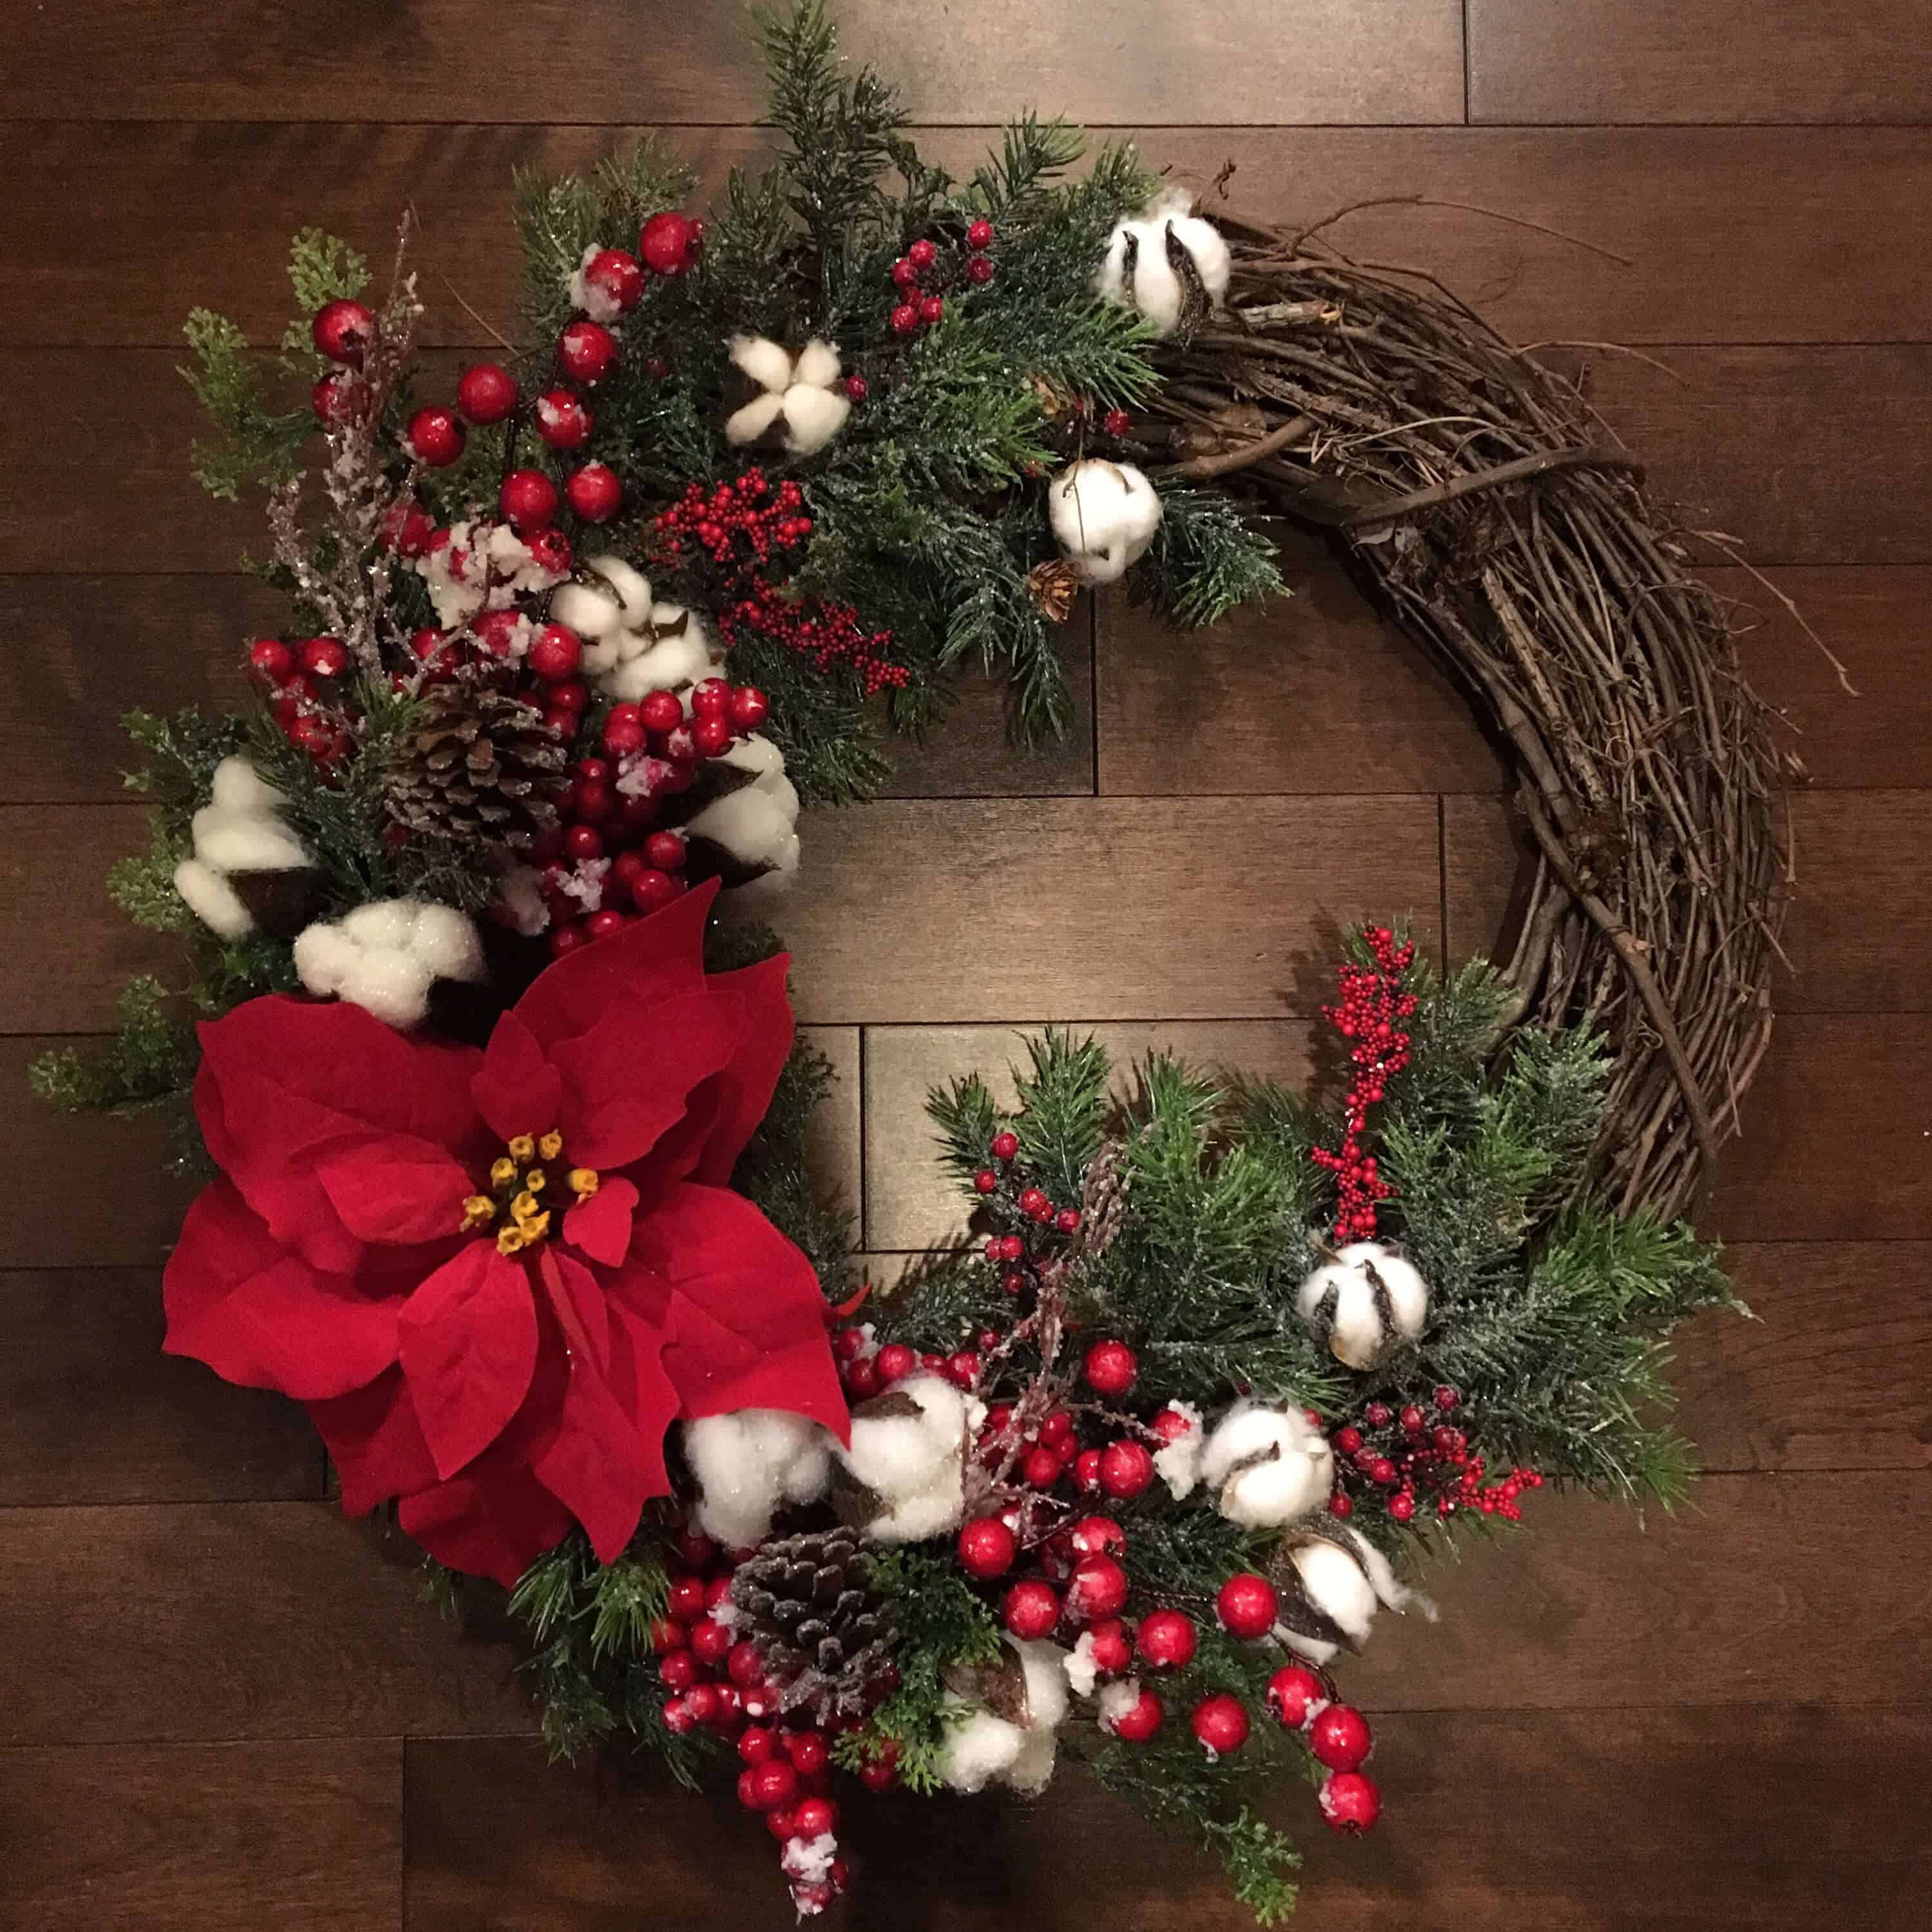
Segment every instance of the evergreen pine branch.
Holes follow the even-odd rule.
[[[851,1213],[819,1197],[806,1158],[807,1138],[813,1115],[830,1094],[835,1077],[830,1060],[811,1044],[801,1041],[794,1044],[764,1118],[740,1158],[733,1177],[734,1184],[806,1254],[829,1300],[845,1299],[853,1268]]]
[[[1171,487],[1162,490],[1163,518],[1154,544],[1130,578],[1130,593],[1175,623],[1191,626],[1214,625],[1240,604],[1289,594],[1275,564],[1275,545],[1225,494],[1209,490]]]
[[[177,368],[214,425],[214,438],[192,445],[193,472],[206,491],[220,500],[236,500],[243,485],[258,482],[274,486],[296,474],[296,451],[314,425],[308,408],[280,412],[270,407],[245,338],[236,324],[208,309],[192,310],[183,331],[194,360]]]

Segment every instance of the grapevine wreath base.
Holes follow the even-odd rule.
[[[1545,1482],[1634,1498],[1682,1489],[1690,1452],[1658,1420],[1671,1328],[1733,1298],[1682,1210],[1762,1051],[1778,907],[1767,749],[1721,619],[1578,394],[1424,286],[1192,208],[1117,148],[1069,181],[1078,137],[1028,118],[967,183],[923,164],[877,76],[841,71],[824,14],[811,3],[762,28],[784,155],[698,220],[680,164],[649,143],[585,178],[520,184],[532,350],[416,392],[416,282],[402,254],[379,307],[352,250],[314,232],[295,247],[298,318],[273,362],[198,310],[188,373],[216,424],[196,463],[217,494],[268,488],[271,578],[290,595],[292,634],[249,646],[259,700],[239,716],[134,718],[155,804],[154,848],[112,880],[128,911],[185,940],[184,983],[134,982],[106,1052],[44,1060],[37,1083],[64,1105],[170,1109],[206,1181],[166,1274],[169,1349],[305,1404],[339,1469],[345,1508],[392,1511],[451,1604],[508,1607],[554,1749],[650,1748],[682,1779],[733,1776],[802,1914],[847,1888],[839,1808],[878,1789],[1040,1791],[1068,1762],[1197,1838],[1264,1922],[1292,1904],[1293,1844],[1256,1798],[1274,1774],[1306,1776],[1328,1826],[1376,1822],[1370,1729],[1337,1679],[1382,1613],[1435,1614],[1406,1577],[1473,1526],[1511,1525]],[[974,1231],[882,1293],[856,1279],[847,1220],[813,1196],[802,1148],[830,1070],[794,1040],[784,953],[746,914],[800,866],[800,805],[865,796],[886,770],[878,732],[935,726],[962,663],[1005,674],[1022,738],[1066,722],[1054,632],[1082,586],[1115,582],[1184,623],[1280,591],[1265,526],[1283,513],[1323,524],[1415,637],[1457,673],[1514,757],[1540,866],[1513,959],[1436,974],[1396,926],[1361,929],[1337,965],[1332,1070],[1306,1095],[1155,1058],[1120,1070],[1088,1040],[1034,1039],[1010,1114],[970,1075],[928,1102]]]

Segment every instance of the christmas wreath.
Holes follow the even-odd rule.
[[[133,718],[155,804],[154,848],[112,880],[128,911],[190,942],[186,982],[135,982],[106,1051],[43,1060],[37,1084],[67,1106],[172,1108],[206,1184],[166,1272],[168,1349],[307,1406],[355,1512],[390,1508],[452,1606],[496,1597],[520,1628],[553,1748],[651,1747],[681,1779],[734,1774],[802,1913],[821,1911],[848,1883],[838,1821],[851,1788],[1040,1791],[1064,1757],[1211,1847],[1262,1922],[1292,1904],[1294,1849],[1252,1796],[1273,1773],[1307,1775],[1329,1826],[1375,1822],[1369,1727],[1332,1674],[1384,1611],[1435,1615],[1405,1576],[1470,1527],[1514,1522],[1544,1483],[1670,1500],[1689,1474],[1688,1448],[1660,1420],[1665,1337],[1686,1315],[1735,1304],[1714,1252],[1679,1218],[1762,1048],[1780,874],[1763,736],[1719,612],[1580,396],[1424,283],[1202,212],[1114,147],[1070,178],[1078,134],[1030,118],[964,183],[920,159],[876,76],[842,74],[820,7],[763,25],[782,158],[693,219],[687,171],[648,141],[588,177],[521,184],[532,350],[424,385],[406,247],[379,303],[352,250],[312,232],[293,250],[298,320],[268,362],[218,316],[194,314],[187,371],[217,425],[196,461],[218,494],[261,483],[292,634],[249,647],[259,699],[239,715]],[[1306,1094],[1152,1056],[1122,1080],[1091,1040],[1035,1038],[1010,1113],[970,1074],[928,1103],[976,1231],[879,1294],[855,1279],[846,1223],[807,1180],[802,1135],[830,1069],[794,1040],[783,952],[719,896],[764,907],[800,862],[799,811],[875,788],[888,735],[934,727],[964,666],[1003,674],[1022,738],[1067,722],[1054,630],[1081,587],[1115,582],[1184,625],[1281,592],[1267,526],[1280,514],[1318,522],[1498,728],[1540,862],[1512,958],[1436,974],[1396,927],[1362,929],[1336,967],[1335,1081]]]

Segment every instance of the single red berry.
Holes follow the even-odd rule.
[[[1360,1431],[1351,1424],[1336,1431],[1332,1438],[1332,1446],[1337,1454],[1352,1456],[1363,1447],[1364,1439]]]
[[[1244,1641],[1262,1638],[1274,1625],[1280,1609],[1276,1590],[1265,1578],[1255,1573],[1240,1573],[1228,1579],[1217,1594],[1216,1605],[1217,1618],[1230,1635]]]
[[[1132,1645],[1124,1624],[1118,1618],[1099,1620],[1089,1624],[1086,1633],[1089,1652],[1097,1670],[1107,1672],[1125,1671],[1132,1661]]]
[[[792,1815],[792,1828],[789,1836],[809,1841],[835,1832],[838,1816],[836,1803],[829,1798],[817,1795],[806,1796],[797,1804]],[[822,1761],[824,1749],[823,1741],[814,1732],[793,1733],[795,1738],[811,1739],[817,1744]]]
[[[969,283],[982,286],[990,282],[995,275],[995,265],[989,256],[982,254],[976,254],[969,257],[965,266],[965,272]]]
[[[261,639],[251,645],[248,661],[254,672],[268,684],[278,685],[284,682],[295,670],[295,658],[287,645],[278,639]]]
[[[1153,1419],[1152,1426],[1163,1443],[1170,1444],[1182,1439],[1200,1426],[1178,1408],[1171,1406],[1160,1411]]]
[[[666,211],[651,216],[644,224],[640,233],[638,253],[644,264],[657,274],[669,277],[681,276],[691,266],[694,256],[694,224],[684,215]]]
[[[692,1626],[689,1647],[701,1663],[715,1668],[724,1665],[734,1642],[730,1628],[707,1616]]]
[[[1081,1225],[1081,1216],[1078,1210],[1070,1207],[1058,1210],[1054,1216],[1054,1226],[1063,1234],[1070,1235],[1078,1231]]]
[[[994,1158],[1004,1162],[1010,1162],[1016,1157],[1019,1150],[1019,1142],[1017,1135],[1010,1130],[1002,1130],[994,1136],[990,1144],[990,1150]]]
[[[1130,1582],[1126,1570],[1113,1557],[1098,1552],[1082,1556],[1074,1566],[1068,1589],[1067,1606],[1070,1614],[1083,1622],[1115,1617],[1126,1604]]]
[[[350,668],[352,660],[346,646],[338,638],[325,636],[310,639],[303,644],[300,656],[302,672],[312,678],[331,679],[344,675]]]
[[[1064,1472],[1064,1464],[1052,1449],[1044,1445],[1036,1445],[1022,1459],[1019,1466],[1022,1479],[1030,1486],[1042,1490],[1051,1489],[1058,1484]]]
[[[604,248],[598,250],[584,266],[582,272],[586,286],[599,291],[621,311],[627,312],[636,306],[644,292],[644,274],[636,258],[624,250]]]
[[[666,734],[676,729],[682,722],[684,714],[681,703],[673,692],[659,690],[645,697],[638,710],[643,727],[655,734]]]
[[[974,220],[968,228],[966,238],[968,248],[975,252],[984,251],[994,239],[994,231],[992,223],[980,218]]]
[[[1372,1738],[1370,1728],[1360,1712],[1352,1706],[1330,1703],[1312,1717],[1309,1726],[1309,1749],[1316,1760],[1334,1772],[1352,1772],[1358,1769],[1371,1753]]]
[[[936,296],[928,296],[922,298],[918,306],[919,320],[924,325],[931,326],[937,323],[942,319],[944,311],[944,298]]]
[[[1095,1514],[1078,1519],[1067,1532],[1072,1548],[1083,1554],[1114,1552],[1125,1550],[1127,1538],[1121,1526],[1111,1517]]]
[[[555,388],[538,398],[535,412],[538,435],[550,447],[562,449],[578,448],[589,440],[593,429],[593,416],[579,398],[567,389]]]
[[[360,418],[368,393],[360,378],[346,370],[338,369],[326,374],[316,382],[311,389],[311,408],[315,418],[325,429],[343,427]]]
[[[553,683],[572,676],[581,662],[582,646],[577,633],[563,625],[551,622],[542,626],[531,644],[527,657],[529,666],[536,676]]]
[[[514,470],[503,479],[499,494],[499,508],[502,516],[520,532],[536,530],[549,524],[557,508],[557,492],[548,477],[539,470],[528,468]]]
[[[1110,1496],[1124,1500],[1142,1494],[1154,1481],[1154,1471],[1151,1455],[1141,1443],[1123,1439],[1108,1444],[1101,1453],[1098,1470],[1100,1486]]]
[[[1408,1491],[1402,1491],[1390,1497],[1388,1504],[1389,1514],[1396,1521],[1405,1522],[1410,1521],[1414,1515],[1416,1506],[1414,1497]]]
[[[690,697],[693,712],[701,716],[724,716],[728,710],[731,694],[730,685],[722,678],[712,677],[701,680],[694,686]]]
[[[694,1575],[681,1575],[671,1580],[667,1593],[667,1614],[678,1622],[686,1624],[694,1622],[705,1612],[703,1580]]]
[[[799,1774],[790,1763],[775,1756],[749,1768],[740,1776],[739,1786],[740,1799],[748,1808],[766,1811],[785,1809],[796,1803],[800,1793]]]
[[[682,871],[687,858],[687,844],[682,834],[674,831],[658,831],[649,834],[642,847],[643,859],[650,867],[668,872]],[[845,1334],[856,1335],[858,1331],[849,1330]]]
[[[736,1741],[736,1750],[742,1764],[752,1767],[769,1761],[775,1756],[778,1748],[777,1733],[769,1726],[754,1724],[748,1726]]]
[[[1100,1449],[1090,1448],[1080,1451],[1072,1466],[1076,1486],[1084,1495],[1100,1493],[1102,1486],[1102,1474],[1103,1454]]]
[[[976,1385],[982,1366],[982,1358],[977,1352],[969,1350],[956,1351],[946,1358],[944,1372],[948,1379],[960,1388],[970,1390]]]
[[[608,520],[617,511],[622,496],[622,484],[615,472],[603,464],[591,463],[577,469],[566,481],[564,494],[572,511],[586,522],[600,523]]]
[[[1458,1391],[1449,1384],[1439,1385],[1434,1390],[1432,1400],[1437,1409],[1445,1413],[1451,1412],[1458,1406],[1460,1399]]]
[[[1268,1709],[1285,1726],[1300,1730],[1312,1716],[1326,1707],[1328,1699],[1320,1680],[1312,1671],[1300,1665],[1288,1665],[1276,1671],[1270,1678],[1264,1695]]]
[[[557,358],[560,368],[572,380],[586,386],[593,386],[608,374],[617,359],[620,344],[611,332],[596,322],[579,320],[566,325],[560,334]]]
[[[579,926],[560,924],[553,927],[548,941],[548,950],[553,958],[561,958],[577,950],[586,942],[586,936]]]
[[[909,258],[903,256],[895,260],[890,269],[890,278],[895,286],[902,290],[910,291],[916,287],[919,276],[918,268]]]
[[[1192,1727],[1197,1738],[1210,1754],[1217,1757],[1240,1749],[1250,1735],[1247,1713],[1238,1699],[1228,1693],[1210,1695],[1198,1703],[1192,1714]]]
[[[376,326],[375,316],[366,305],[351,299],[340,298],[326,303],[313,316],[311,338],[316,350],[330,361],[358,367]]]
[[[1419,1433],[1424,1428],[1425,1420],[1424,1412],[1419,1406],[1412,1404],[1404,1407],[1400,1415],[1400,1424],[1406,1432]]]
[[[697,1721],[682,1696],[675,1696],[665,1702],[662,1714],[666,1728],[678,1736],[686,1735],[695,1728]]]
[[[915,269],[922,272],[931,266],[936,258],[937,250],[934,244],[928,238],[921,238],[914,241],[908,249],[906,258]]]
[[[1018,1198],[1018,1205],[1022,1213],[1031,1219],[1040,1220],[1048,1217],[1052,1212],[1052,1204],[1045,1192],[1036,1186],[1029,1186],[1022,1190]]]
[[[731,723],[739,732],[748,733],[756,730],[769,716],[770,704],[765,692],[754,686],[740,686],[731,691],[728,712]]]
[[[1371,1828],[1380,1814],[1379,1793],[1372,1780],[1358,1772],[1340,1772],[1326,1780],[1317,1797],[1324,1820],[1336,1831],[1358,1834]]]
[[[717,758],[729,749],[733,740],[734,730],[728,718],[714,716],[699,717],[693,720],[690,728],[694,747],[700,755],[706,758]]]
[[[433,520],[418,502],[399,500],[386,512],[380,527],[380,541],[394,554],[412,559],[426,554],[435,532]]]
[[[554,526],[530,531],[524,539],[536,564],[557,578],[567,574],[571,568],[573,551],[568,539]]]
[[[882,1384],[874,1358],[863,1358],[850,1364],[844,1372],[844,1380],[849,1394],[855,1399],[865,1400],[879,1393]]]
[[[1136,1702],[1126,1708],[1102,1719],[1102,1726],[1119,1738],[1130,1743],[1149,1741],[1159,1730],[1165,1718],[1165,1704],[1156,1693],[1144,1687]]]
[[[1088,1385],[1103,1397],[1118,1398],[1131,1390],[1138,1376],[1138,1359],[1132,1349],[1123,1342],[1109,1340],[1096,1342],[1088,1350],[1083,1364],[1083,1376]]]
[[[1002,1619],[1008,1631],[1023,1640],[1041,1639],[1048,1635],[1058,1624],[1060,1612],[1060,1600],[1052,1588],[1044,1582],[1028,1579],[1013,1584],[1006,1592],[1002,1604]]]
[[[606,718],[602,734],[602,742],[605,749],[616,757],[640,748],[644,741],[645,729],[638,704],[622,703],[614,706]]]
[[[418,460],[430,467],[444,467],[456,461],[463,454],[466,435],[461,422],[453,411],[440,406],[420,409],[410,418],[405,433],[405,443]]]
[[[483,362],[465,370],[457,385],[457,406],[465,418],[473,425],[483,426],[502,421],[514,412],[518,399],[516,382],[500,364]]]
[[[890,316],[889,324],[893,333],[902,336],[908,336],[915,332],[920,325],[920,310],[914,304],[905,303],[895,308]]]
[[[982,1196],[988,1196],[997,1191],[999,1184],[998,1175],[992,1169],[981,1169],[976,1173],[974,1178],[974,1185],[976,1192]]]
[[[890,1789],[896,1783],[899,1752],[897,1745],[889,1740],[882,1742],[876,1748],[876,1754],[868,1760],[859,1772],[860,1779],[868,1790],[878,1793]]]
[[[1003,1276],[1001,1283],[1003,1291],[1010,1296],[1017,1296],[1023,1293],[1030,1285],[1029,1278],[1024,1273],[1017,1270],[1010,1270]]]
[[[784,1737],[784,1747],[788,1759],[802,1778],[816,1778],[826,1770],[829,1755],[825,1738],[819,1732],[807,1730],[788,1732]]]
[[[728,1678],[742,1688],[749,1688],[763,1683],[765,1672],[762,1657],[756,1642],[745,1639],[731,1645],[725,1660]]]
[[[579,862],[602,858],[604,853],[604,843],[602,835],[591,825],[581,824],[571,826],[565,836],[565,851],[571,860]]]
[[[862,404],[866,400],[868,394],[868,385],[862,376],[854,374],[844,377],[842,386],[844,394],[849,400],[855,404]]]
[[[1012,1530],[998,1517],[977,1518],[964,1526],[958,1537],[958,1554],[962,1567],[976,1580],[986,1581],[1004,1574],[1011,1566],[1018,1552],[1018,1542]]]
[[[1141,1621],[1136,1637],[1136,1649],[1143,1661],[1156,1669],[1178,1669],[1192,1660],[1198,1642],[1193,1622],[1184,1612],[1172,1608],[1154,1610]]]
[[[878,1350],[874,1359],[882,1382],[889,1383],[899,1380],[912,1373],[917,1364],[915,1352],[902,1344],[890,1343]]]
[[[793,1835],[792,1814],[789,1810],[777,1809],[764,1814],[765,1822],[770,1834],[782,1844]]]
[[[1345,1519],[1352,1514],[1354,1508],[1352,1499],[1345,1492],[1338,1490],[1331,1497],[1327,1507],[1329,1513],[1339,1520]]]

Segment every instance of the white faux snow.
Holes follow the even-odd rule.
[[[1166,1484],[1175,1500],[1184,1500],[1199,1484],[1202,1460],[1205,1447],[1205,1434],[1202,1411],[1193,1404],[1176,1401],[1167,1406],[1189,1424],[1185,1432],[1153,1454],[1155,1472]]]
[[[1100,1728],[1111,1735],[1114,1734],[1118,1721],[1139,1705],[1144,1687],[1137,1677],[1118,1678],[1102,1688],[1096,1702],[1096,1720]]]
[[[594,242],[585,247],[579,266],[566,280],[566,293],[572,305],[592,320],[604,325],[612,322],[622,313],[620,302],[610,291],[587,278],[585,271],[602,249]]]

